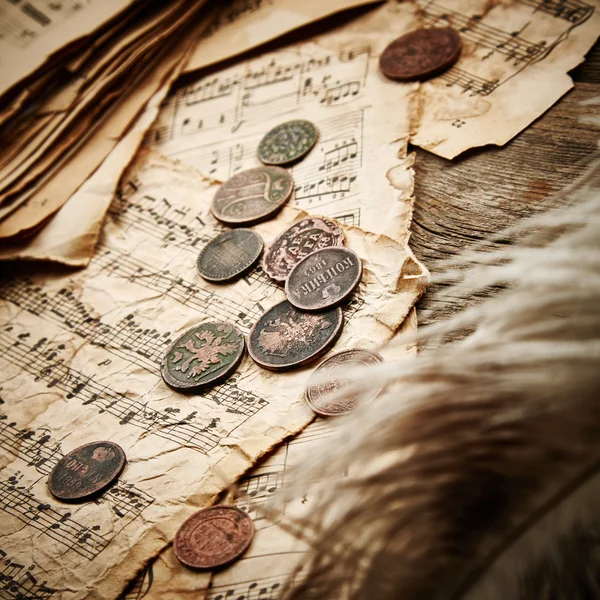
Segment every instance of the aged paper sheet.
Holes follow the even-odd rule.
[[[69,43],[89,34],[132,4],[132,0],[62,0],[58,2],[50,2],[39,0],[30,0],[26,2],[3,2],[0,11],[0,95],[14,84],[43,64],[46,59]]]
[[[503,145],[540,116],[574,85],[567,73],[582,61],[600,33],[600,2],[596,0],[517,0],[494,2],[483,0],[417,0],[423,25],[452,26],[459,31],[463,41],[463,52],[457,64],[441,76],[422,85],[420,91],[421,114],[417,131],[411,142],[442,157],[451,158],[470,148],[490,144]]]
[[[310,23],[342,11],[362,5],[373,4],[383,0],[304,0],[300,3],[296,0],[232,0],[225,3],[210,29],[206,33],[186,67],[186,71],[194,71],[240,54]]]
[[[272,127],[285,120],[299,118],[311,120],[319,129],[319,140],[306,158],[291,169],[295,184],[295,206],[308,211],[334,217],[342,222],[396,238],[405,230],[404,222],[411,219],[413,176],[412,159],[406,157],[406,147],[418,106],[418,84],[398,85],[382,77],[377,69],[378,53],[382,48],[381,31],[365,27],[348,32],[343,28],[317,37],[308,42],[290,46],[204,77],[171,95],[147,137],[147,145],[172,158],[194,167],[204,175],[223,181],[239,171],[259,165],[256,149],[263,135]],[[418,24],[413,5],[397,5],[396,34],[415,28]]]
[[[94,257],[85,271],[65,274],[49,271],[3,275],[0,287],[0,360],[1,430],[0,508],[3,525],[0,542],[6,565],[5,575],[27,597],[75,599],[116,597],[135,573],[171,539],[180,523],[197,508],[214,503],[218,493],[278,442],[303,428],[313,418],[303,399],[303,387],[310,367],[283,374],[264,371],[246,357],[234,377],[201,395],[184,396],[169,389],[160,378],[159,365],[168,346],[184,329],[207,318],[236,323],[246,334],[262,312],[284,298],[283,292],[258,269],[227,287],[208,284],[197,275],[195,263],[199,248],[221,229],[207,210],[217,186],[159,156],[149,155],[133,168],[109,211],[109,215]],[[347,242],[363,259],[364,273],[359,290],[345,311],[345,327],[334,350],[386,342],[398,329],[424,287],[423,277],[411,275],[418,266],[407,248],[387,237],[366,233],[356,227],[345,227]],[[64,505],[50,497],[46,487],[47,476],[62,454],[93,439],[109,439],[123,446],[129,461],[118,483],[97,501],[80,505]],[[267,244],[295,219],[305,214],[289,206],[274,220],[255,227]]]

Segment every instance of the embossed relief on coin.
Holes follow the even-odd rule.
[[[261,141],[258,148],[258,157],[263,163],[273,165],[284,165],[292,163],[304,157],[314,146],[318,138],[318,131],[314,124],[306,120],[293,120],[281,124],[275,127],[266,134]]]

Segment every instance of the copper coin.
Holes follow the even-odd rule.
[[[228,564],[243,554],[249,547],[254,535],[254,526],[249,516],[241,510],[232,506],[214,506],[199,511],[187,519],[178,530],[173,543],[173,550],[178,559],[186,566],[198,569],[213,569]]]
[[[318,314],[313,314],[299,311],[287,301],[283,301],[264,313],[250,332],[248,345],[249,353],[256,363],[267,369],[276,370],[283,370],[301,366],[316,359],[327,351],[335,342],[342,331],[343,315],[341,308],[334,308]]]
[[[305,396],[308,404],[315,413],[322,416],[339,416],[351,412],[361,403],[365,404],[372,401],[381,391],[383,386],[379,386],[369,390],[368,394],[348,394],[340,396],[341,391],[350,385],[349,381],[338,378],[323,382],[322,377],[326,371],[345,365],[349,366],[356,365],[370,365],[383,362],[381,356],[371,351],[362,349],[351,349],[334,354],[321,363],[314,372],[307,387]],[[322,381],[319,383],[313,383],[318,377]]]
[[[107,489],[118,477],[123,470],[126,462],[125,454],[122,448],[113,442],[99,441],[83,445],[75,449],[62,458],[53,469],[48,480],[48,488],[51,494],[56,498],[63,501],[80,501],[88,499]]]
[[[343,246],[345,242],[345,237],[343,231],[334,221],[325,218],[309,217],[295,223],[282,233],[265,252],[263,259],[263,269],[269,276],[277,281],[284,282],[295,265],[312,252],[328,247]]]
[[[173,343],[167,352],[163,360],[161,371],[164,380],[172,388],[179,391],[195,391],[222,381],[234,373],[243,357],[245,348],[245,342],[243,334],[233,324],[218,322],[208,322],[195,326],[187,331]]]
[[[306,120],[291,120],[274,127],[262,139],[258,148],[258,157],[264,164],[275,165],[284,165],[292,163],[304,157],[314,146],[318,138],[318,130],[314,124]]]
[[[259,235],[248,229],[237,229],[225,232],[217,236],[207,243],[199,254],[197,265],[198,270],[201,276],[208,281],[219,283],[229,281],[241,275],[250,269],[257,261],[263,249],[263,241]]]
[[[391,79],[402,81],[408,81],[428,79],[444,71],[453,65],[459,58],[462,46],[460,35],[453,28],[426,28],[413,31],[398,38],[386,47],[380,58],[380,69],[385,76]]]
[[[211,210],[217,219],[232,226],[257,223],[271,217],[281,209],[291,196],[294,187],[291,174],[285,169],[274,166],[262,166],[238,173],[221,185],[212,202]]]
[[[327,248],[314,252],[306,257],[295,266],[289,275],[285,285],[285,290],[288,300],[297,308],[301,310],[322,310],[339,304],[348,298],[356,288],[360,282],[362,274],[362,263],[360,258],[353,250],[337,247]]]

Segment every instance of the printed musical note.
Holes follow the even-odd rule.
[[[27,568],[23,565],[16,563],[8,557],[7,553],[0,549],[0,597],[18,600],[49,600],[57,591],[46,585],[46,581],[40,581],[40,577],[34,576],[35,568],[35,564]]]

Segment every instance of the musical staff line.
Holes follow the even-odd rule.
[[[590,17],[594,11],[594,6],[580,0],[519,0],[521,3],[534,8],[534,12],[543,12],[559,19],[563,19],[572,24],[579,25]]]
[[[0,597],[13,600],[49,600],[57,591],[46,585],[46,581],[39,582],[33,573],[35,565],[32,565],[28,568],[15,562],[9,558],[6,552],[0,549]]]

